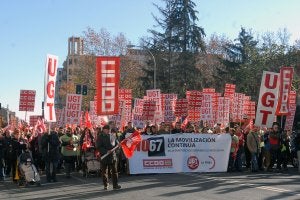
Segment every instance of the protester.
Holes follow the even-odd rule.
[[[238,125],[236,126],[235,127],[235,134],[238,138],[239,142],[238,143],[238,149],[236,155],[235,167],[237,170],[237,171],[241,172],[243,170],[242,167],[242,159],[244,155],[244,141],[245,143],[243,129]]]
[[[45,163],[45,167],[46,173],[47,182],[51,182],[51,179],[53,182],[57,182],[57,180],[56,176],[58,164],[60,157],[59,150],[60,142],[58,137],[58,133],[55,131],[51,131],[50,134],[47,131],[42,137],[42,147],[43,159]]]
[[[142,131],[142,135],[152,135],[153,134],[151,130],[151,126],[146,126],[145,130],[144,131],[143,133]]]
[[[75,135],[73,133],[71,128],[69,127],[68,127],[65,135],[63,135],[60,139],[62,147],[61,152],[63,156],[64,160],[65,170],[66,178],[70,178],[71,177],[70,174],[72,169],[75,169],[75,165],[76,159],[79,154],[79,145],[78,147],[79,142],[79,138]]]
[[[300,172],[300,129],[299,129],[300,127],[298,127],[298,129],[296,131],[296,135],[294,141],[295,149],[297,153],[298,167],[298,172]]]
[[[234,171],[236,159],[237,153],[239,146],[239,139],[236,135],[235,132],[237,131],[233,128],[226,127],[225,130],[225,132],[230,133],[231,137],[231,146],[229,158],[228,171],[229,172]]]
[[[4,158],[5,144],[4,136],[2,134],[2,130],[0,133],[0,181],[3,181],[4,180],[4,176],[3,172],[4,166],[3,167],[4,162]]]
[[[116,138],[113,140],[111,140],[110,130],[108,125],[104,125],[102,132],[98,137],[96,146],[102,156],[108,154],[106,157],[101,160],[101,166],[102,178],[104,186],[104,190],[108,189],[109,185],[108,181],[109,169],[111,170],[111,176],[113,184],[113,189],[120,189],[121,187],[118,183],[117,159],[117,156],[115,151],[111,151],[114,147],[116,145]]]
[[[5,145],[4,154],[4,160],[5,166],[4,173],[6,177],[10,177],[12,169],[12,149],[13,151],[12,144],[12,138],[11,133],[7,128],[4,132],[4,147]]]
[[[172,129],[171,134],[182,133],[184,133],[183,129],[181,129],[181,123],[180,122],[176,122],[175,125],[174,129]]]
[[[152,135],[158,135],[158,133],[156,125],[152,125],[151,127],[151,131]]]
[[[251,154],[251,171],[253,172],[257,172],[259,170],[258,165],[258,155],[260,152],[260,138],[258,133],[258,129],[259,128],[255,127],[248,133],[247,140],[247,145],[249,150]]]
[[[280,154],[280,128],[278,123],[276,122],[274,122],[272,126],[272,128],[270,132],[269,133],[270,152],[271,156],[271,162],[270,167],[272,167],[276,164],[277,164],[276,167],[277,170],[280,170],[278,163]]]
[[[161,122],[160,127],[159,125],[158,135],[169,134],[170,132],[168,129],[168,125],[165,124],[165,122]]]

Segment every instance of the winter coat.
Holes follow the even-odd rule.
[[[250,152],[253,153],[259,153],[260,151],[260,136],[259,138],[258,133],[250,132],[249,134],[248,132],[247,139],[247,146]]]
[[[60,138],[62,149],[61,147],[61,152],[63,156],[78,156],[80,152],[79,141],[79,137],[73,134],[71,135],[66,134],[60,137]],[[71,139],[73,142],[73,144],[70,143]]]
[[[55,132],[51,132],[49,136],[49,134],[44,134],[42,137],[41,142],[42,150],[42,154],[44,161],[57,161],[60,159],[60,155],[59,150],[60,142],[58,136]]]
[[[105,155],[108,151],[114,148],[114,147],[111,143],[110,138],[110,134],[106,134],[102,133],[97,137],[96,145],[96,149],[97,148],[101,155],[101,156]],[[109,164],[113,164],[117,159],[116,152],[114,152],[108,155],[108,156],[101,160],[102,163]]]

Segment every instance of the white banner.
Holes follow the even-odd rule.
[[[74,94],[67,94],[66,102],[65,115],[65,123],[68,124],[80,124],[81,110],[82,95]]]
[[[275,114],[277,105],[279,88],[279,78],[280,74],[278,73],[263,71],[262,81],[261,84],[256,115],[255,125],[260,127],[264,127],[271,128],[274,121]]]
[[[231,143],[231,136],[228,134],[223,134],[219,135],[215,134],[191,134],[185,133],[183,134],[162,135],[156,136],[149,136],[143,135],[141,143],[137,147],[133,156],[129,161],[130,174],[155,173],[168,173],[191,172],[226,172],[227,170],[229,156]]]
[[[44,98],[44,118],[46,122],[56,122],[55,105],[55,89],[57,70],[58,62],[58,58],[57,56],[48,54],[47,57],[45,69],[45,79]]]

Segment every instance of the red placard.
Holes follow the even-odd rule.
[[[38,119],[41,118],[42,120],[42,116],[40,115],[31,115],[30,117],[29,124],[30,122],[30,126],[34,127],[37,123]]]
[[[156,102],[154,101],[145,100],[143,106],[143,112],[142,119],[145,121],[153,121],[154,119],[156,107]]]
[[[35,99],[36,91],[34,90],[20,90],[20,96],[19,107],[19,111],[29,111],[33,112],[34,110],[35,103]]]
[[[120,74],[120,58],[118,57],[97,57],[96,68],[96,82],[97,104],[97,114],[100,115],[109,115],[118,114],[119,110],[119,98],[118,94]]]
[[[295,116],[296,108],[296,91],[290,91],[289,98],[289,105],[288,110],[289,108],[289,113],[286,118],[285,126],[285,130],[291,130],[293,129],[293,125]]]
[[[288,115],[289,113],[289,109],[288,111],[289,105],[289,100],[288,102],[290,92],[291,90],[291,86],[293,78],[293,71],[294,71],[293,67],[282,67],[280,70],[280,83],[279,94],[278,103],[276,111],[276,115]]]
[[[187,99],[178,99],[176,100],[175,111],[175,116],[178,117],[184,117],[188,115],[188,104]]]

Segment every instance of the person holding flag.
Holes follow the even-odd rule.
[[[109,125],[105,125],[102,131],[99,135],[96,142],[96,147],[99,151],[101,155],[105,155],[107,156],[101,158],[101,168],[102,178],[104,186],[104,190],[107,190],[109,186],[108,179],[109,169],[111,170],[111,174],[113,185],[113,189],[121,189],[121,187],[118,183],[117,159],[117,156],[115,151],[117,146],[116,137],[113,136],[113,134],[110,134],[110,129]]]
[[[108,169],[112,170],[112,174],[113,189],[121,189],[121,187],[118,183],[117,160],[116,154],[115,150],[120,147],[121,147],[124,153],[124,154],[128,159],[132,157],[134,153],[134,151],[136,147],[141,141],[141,136],[139,132],[135,131],[128,136],[128,137],[123,140],[117,145],[117,138],[114,134],[110,134],[110,130],[109,125],[104,125],[103,130],[99,135],[97,139],[96,146],[102,156],[101,159],[101,168],[104,187],[104,190],[107,190],[109,185],[108,182]]]

